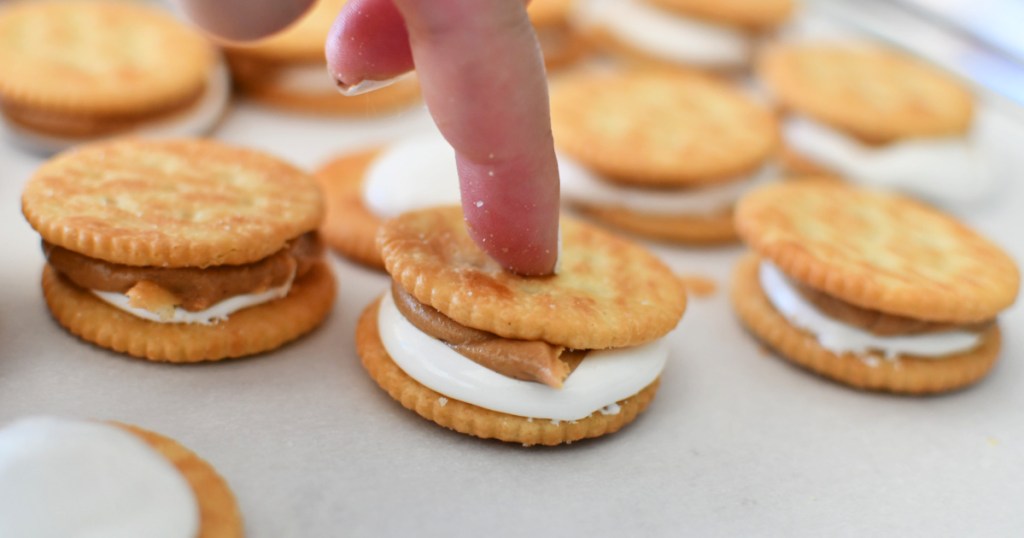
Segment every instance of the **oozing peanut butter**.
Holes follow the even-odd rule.
[[[304,275],[323,254],[323,246],[316,232],[310,232],[292,240],[286,248],[262,260],[250,264],[201,268],[176,268],[138,267],[112,263],[88,257],[45,242],[43,248],[50,265],[78,287],[92,290],[136,294],[132,299],[143,302],[148,298],[167,294],[152,293],[154,285],[170,294],[178,307],[191,312],[204,310],[227,298],[262,291],[283,285],[293,276],[297,279]],[[160,305],[152,304],[154,308],[164,306],[165,300],[159,300]],[[140,304],[141,308],[153,309]]]
[[[511,378],[542,383],[555,388],[560,388],[568,376],[584,358],[586,351],[567,351],[563,346],[557,346],[541,341],[531,341],[507,339],[491,333],[461,325],[433,308],[420,302],[397,284],[392,283],[392,294],[399,312],[421,331],[444,342],[457,352],[487,368]]]
[[[897,336],[945,332],[955,330],[983,331],[992,321],[968,325],[960,325],[949,323],[932,322],[861,308],[814,289],[794,283],[795,287],[803,297],[829,317],[880,336]]]

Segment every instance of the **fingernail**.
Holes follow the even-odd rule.
[[[353,84],[347,84],[339,78],[335,79],[337,88],[340,93],[346,96],[354,96],[366,93],[392,85],[406,75],[403,74],[386,80],[363,80]]]

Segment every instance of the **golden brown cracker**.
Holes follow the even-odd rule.
[[[376,246],[376,235],[383,220],[367,208],[363,200],[362,190],[367,169],[379,153],[379,149],[370,149],[337,158],[331,161],[316,171],[314,175],[323,189],[326,207],[326,217],[320,231],[325,240],[332,248],[348,258],[373,268],[383,270],[384,265]]]
[[[731,293],[732,302],[741,320],[754,335],[777,351],[779,355],[787,360],[833,380],[861,389],[911,394],[923,394],[945,392],[968,386],[983,378],[996,362],[1001,345],[1000,331],[994,323],[983,334],[981,346],[975,350],[939,359],[904,357],[889,360],[875,353],[863,358],[849,353],[837,355],[823,348],[814,336],[793,326],[778,312],[774,309],[761,288],[758,273],[760,258],[753,253],[741,259],[734,272]]]
[[[90,257],[120,264],[165,267],[203,267],[215,265],[252,263],[284,248],[287,241],[318,227],[323,215],[322,195],[314,179],[297,168],[257,151],[232,147],[209,140],[154,141],[123,139],[87,145],[64,153],[42,165],[26,185],[22,199],[22,209],[29,222],[46,241]]]
[[[375,300],[361,315],[356,331],[356,347],[364,367],[377,384],[404,407],[437,424],[464,434],[486,439],[495,439],[527,445],[555,445],[612,434],[634,420],[653,400],[660,380],[656,380],[634,396],[619,402],[620,412],[611,416],[597,412],[577,421],[557,421],[527,418],[489,410],[445,396],[426,387],[410,377],[394,363],[380,340],[377,317],[380,300]]]
[[[280,76],[291,66],[287,64],[270,63],[264,60],[229,54],[228,61],[233,74],[236,87],[246,96],[256,101],[270,106],[302,113],[319,114],[332,114],[356,116],[370,116],[386,114],[410,107],[420,100],[419,80],[413,75],[404,77],[389,86],[359,95],[347,96],[341,94],[333,87],[321,58],[318,64],[324,71],[324,91],[311,93],[294,90],[280,84]]]
[[[323,62],[325,41],[332,25],[347,0],[317,0],[308,12],[286,29],[267,38],[249,43],[227,43],[224,48],[228,55],[252,57],[276,62],[299,63],[314,61]]]
[[[0,96],[3,108],[29,109],[38,114],[63,115],[91,118],[110,116],[114,118],[170,109],[192,100],[203,91],[216,58],[213,49],[202,36],[159,9],[135,3],[89,0],[74,2],[45,1],[12,3],[0,12]]]
[[[597,349],[632,346],[657,339],[676,326],[686,307],[685,289],[669,268],[643,247],[573,219],[561,219],[561,248],[556,276],[524,277],[508,272],[475,245],[467,231],[460,207],[442,207],[406,213],[384,223],[376,241],[390,276],[419,301],[429,305],[460,324],[512,339],[539,340],[573,349]]]
[[[527,7],[527,13],[532,24],[538,29],[553,26],[563,26],[567,24],[568,18],[574,7],[575,0],[532,0]]]
[[[170,462],[185,479],[196,497],[200,526],[196,538],[241,538],[244,534],[244,525],[235,497],[226,482],[209,463],[173,439],[133,425],[114,422],[113,424],[129,432],[138,437]]]
[[[862,308],[929,321],[965,324],[987,321],[1012,304],[1018,292],[1020,276],[1015,262],[1007,253],[951,217],[921,203],[902,196],[859,189],[843,183],[822,181],[788,181],[756,189],[742,199],[736,209],[736,224],[740,235],[757,253],[773,261],[786,275],[805,285]]]
[[[913,137],[933,137],[965,134],[970,127],[973,115],[973,97],[967,88],[949,75],[900,53],[864,44],[847,44],[804,43],[777,45],[767,50],[758,61],[758,74],[785,109],[808,116],[846,132],[868,143],[885,143]]]
[[[617,182],[647,186],[685,186],[714,183],[728,180],[760,168],[774,152],[778,141],[778,129],[774,115],[737,89],[709,77],[676,71],[654,69],[607,72],[579,72],[563,78],[552,88],[551,101],[552,127],[557,147],[589,168]]]
[[[283,298],[240,310],[230,315],[227,320],[211,325],[172,323],[157,323],[140,318],[111,306],[88,291],[73,285],[47,265],[44,269],[42,281],[44,296],[54,319],[72,333],[98,346],[156,362],[190,363],[240,357],[273,350],[317,327],[330,312],[335,296],[335,281],[326,262],[319,262],[303,277],[294,282],[291,291]]]
[[[794,10],[795,4],[794,0],[647,0],[652,3],[671,11],[729,26],[739,26],[754,29],[763,29],[781,24],[789,18]]]
[[[649,238],[671,242],[698,245],[713,245],[733,243],[739,241],[733,222],[732,209],[717,214],[709,215],[651,215],[639,213],[623,208],[598,207],[585,204],[574,204],[582,214],[621,230]]]

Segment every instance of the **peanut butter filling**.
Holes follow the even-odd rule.
[[[176,268],[140,267],[112,263],[96,259],[44,242],[43,248],[49,264],[71,282],[82,288],[93,290],[124,293],[130,297],[133,306],[160,313],[169,307],[178,307],[191,312],[202,311],[230,297],[260,292],[284,285],[290,280],[302,277],[322,256],[324,247],[316,232],[310,232],[291,241],[286,248],[262,260],[247,265]]]
[[[959,330],[980,332],[990,325],[992,321],[966,325],[927,321],[861,308],[801,284],[791,281],[797,291],[808,301],[826,315],[834,319],[869,332],[878,336],[899,336],[938,333]]]
[[[422,332],[446,343],[455,351],[479,364],[504,376],[516,379],[541,383],[554,388],[561,388],[565,380],[586,356],[586,350],[570,350],[541,341],[531,341],[507,339],[494,334],[461,325],[430,306],[420,302],[397,284],[392,283],[392,294],[399,312]]]

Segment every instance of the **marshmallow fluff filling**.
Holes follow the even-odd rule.
[[[783,128],[787,143],[799,153],[860,184],[867,186],[900,190],[937,202],[949,205],[978,199],[988,194],[995,180],[990,160],[972,135],[909,139],[876,146],[868,145],[827,125],[801,115],[794,115],[785,122]]]
[[[777,175],[773,166],[765,166],[752,173],[721,183],[711,185],[685,188],[647,189],[621,185],[604,179],[565,155],[559,155],[559,168],[562,194],[571,202],[604,208],[621,208],[640,214],[660,216],[712,216],[731,209],[747,191],[772,180]]]
[[[876,351],[889,360],[905,356],[926,359],[940,359],[956,354],[971,351],[981,345],[981,334],[977,332],[958,330],[906,335],[880,336],[830,317],[804,298],[784,274],[771,262],[763,260],[759,267],[759,278],[761,287],[772,306],[792,324],[814,336],[822,347],[837,355],[850,353],[863,358]]]
[[[195,494],[181,473],[164,457],[135,435],[109,424],[44,417],[19,420],[0,431],[0,536],[46,538],[89,537],[118,538],[195,538],[200,528],[199,511]]]
[[[392,294],[389,290],[380,302],[378,317],[379,335],[386,351],[396,365],[417,382],[445,396],[483,408],[516,416],[563,421],[580,420],[596,412],[613,415],[619,411],[618,402],[634,396],[657,379],[666,363],[669,348],[663,338],[635,347],[589,351],[586,357],[567,378],[559,390],[539,383],[514,379],[498,373],[456,352],[444,342],[421,331],[401,313]]]
[[[640,51],[665,60],[685,64],[724,68],[740,67],[748,63],[752,49],[752,39],[742,31],[688,17],[674,12],[670,12],[641,0],[593,0],[585,2],[577,2],[577,10],[572,16],[583,28],[603,28],[618,40]]]

